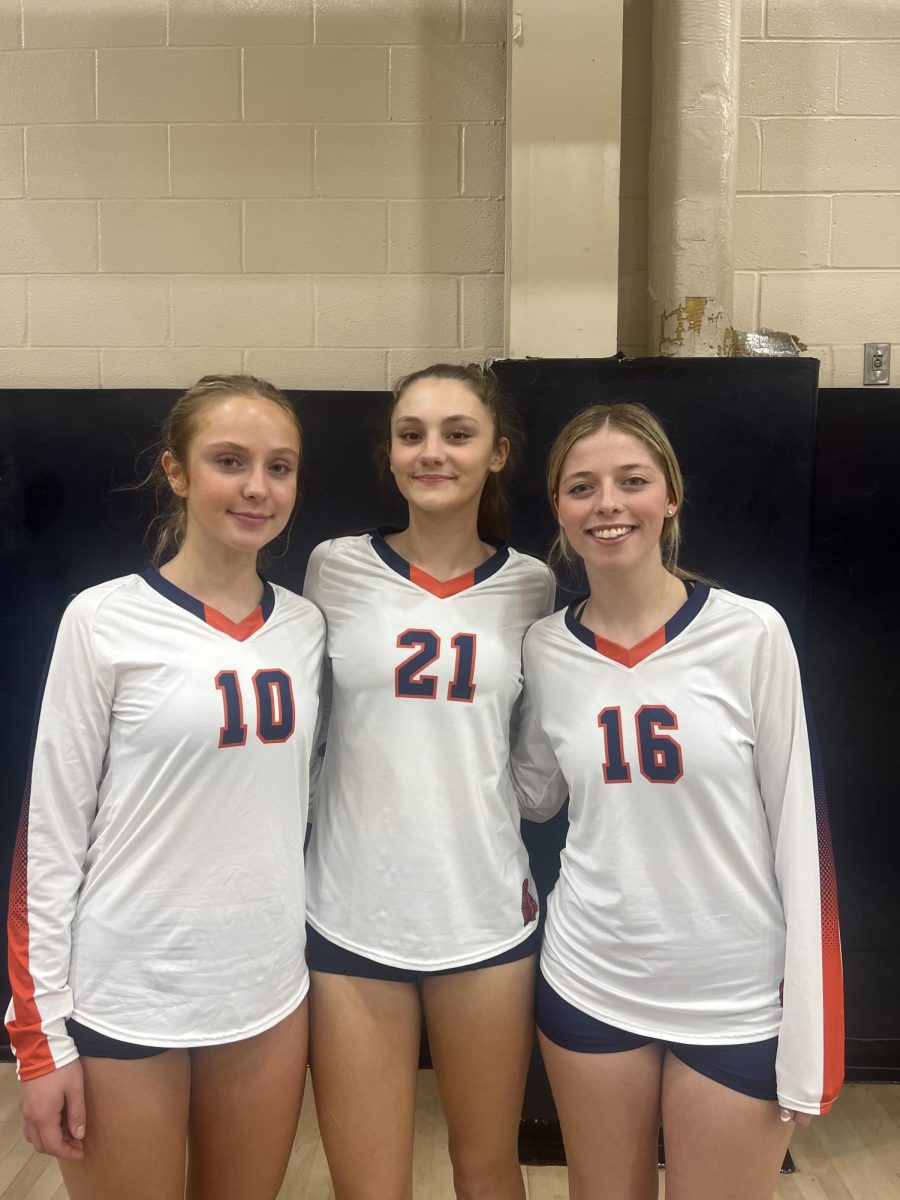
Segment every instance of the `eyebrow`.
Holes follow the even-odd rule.
[[[235,451],[246,453],[248,448],[242,444],[226,441],[224,442],[211,443],[207,446],[207,450],[214,451]],[[299,457],[299,453],[297,449],[292,447],[281,447],[269,452],[274,455],[283,455]]]
[[[478,424],[478,417],[468,414],[455,414],[442,419],[441,424],[446,424],[457,423],[461,421],[469,421]],[[423,424],[422,419],[411,414],[409,415],[402,415],[395,420],[398,425],[404,422],[412,422],[418,424]]]
[[[616,468],[617,471],[652,470],[652,466],[648,463],[633,463],[631,464],[623,464]],[[589,470],[578,471],[571,473],[563,477],[563,481],[574,479],[589,478],[594,476],[596,472]]]

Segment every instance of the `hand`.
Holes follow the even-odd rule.
[[[812,1115],[781,1107],[780,1112],[780,1119],[785,1123],[793,1121],[797,1126],[805,1126],[809,1125],[812,1119]]]
[[[82,1159],[84,1155],[85,1113],[82,1067],[80,1060],[75,1060],[67,1065],[35,1079],[20,1082],[19,1096],[24,1138],[39,1152],[65,1159]]]

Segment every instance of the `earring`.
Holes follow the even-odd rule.
[[[673,516],[675,512],[675,508],[671,505],[667,507],[666,512],[667,516]]]

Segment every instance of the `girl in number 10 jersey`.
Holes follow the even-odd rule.
[[[171,554],[161,567],[93,586],[75,597],[62,617],[44,683],[13,871],[9,926],[12,999],[7,1024],[18,1063],[24,1134],[37,1150],[56,1155],[72,1200],[275,1200],[295,1133],[305,1079],[308,971],[304,960],[303,840],[324,633],[321,615],[303,598],[264,582],[257,573],[257,552],[283,530],[294,511],[301,446],[299,424],[287,398],[263,381],[241,376],[203,378],[178,401],[169,416],[155,473],[167,512],[156,554]]]
[[[641,405],[619,404],[586,409],[567,423],[550,452],[548,487],[564,551],[583,560],[590,595],[535,625],[526,637],[524,709],[514,770],[527,814],[546,818],[570,795],[570,826],[558,883],[550,899],[536,1003],[539,1038],[563,1128],[572,1200],[649,1200],[657,1196],[656,1146],[660,1116],[666,1138],[666,1200],[760,1200],[771,1196],[793,1127],[829,1110],[841,1082],[843,1046],[840,952],[831,854],[821,781],[807,723],[796,658],[783,619],[769,606],[705,584],[677,568],[678,524],[684,489],[674,452],[660,424]]]
[[[325,613],[334,693],[307,863],[312,1069],[322,1137],[339,1200],[411,1200],[412,1149],[417,1071],[423,1015],[448,1125],[456,1195],[462,1199],[515,1200],[525,1197],[516,1151],[524,1080],[531,1046],[537,912],[509,769],[509,721],[521,684],[521,646],[527,626],[552,609],[555,587],[547,566],[499,542],[502,510],[499,480],[510,452],[507,422],[493,376],[477,368],[438,365],[405,377],[395,388],[387,450],[390,469],[410,512],[405,530],[336,539],[318,546],[310,560],[304,593]]]

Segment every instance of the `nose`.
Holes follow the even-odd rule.
[[[608,480],[599,481],[594,493],[594,509],[599,513],[608,513],[619,511],[622,507],[620,495],[614,483]]]
[[[426,434],[420,445],[420,458],[425,461],[441,461],[444,456],[444,447],[440,432],[434,431]]]
[[[248,497],[258,497],[264,495],[267,489],[267,479],[265,465],[261,463],[252,466],[248,471],[244,479],[243,494]]]

